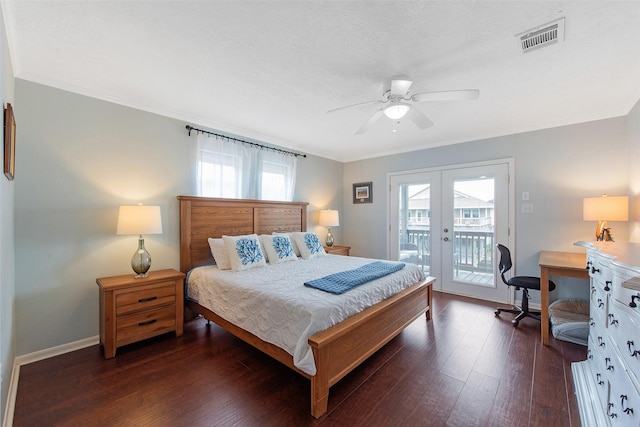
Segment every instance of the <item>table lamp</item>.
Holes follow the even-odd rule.
[[[331,230],[331,226],[339,226],[339,212],[336,210],[326,209],[320,211],[319,224],[322,226],[328,227],[328,232],[325,243],[329,247],[333,246],[334,240]]]
[[[121,235],[139,235],[139,239],[138,248],[134,254],[131,261],[131,266],[135,273],[134,277],[137,278],[147,277],[151,264],[151,258],[144,245],[143,234],[162,234],[161,212],[159,206],[147,206],[137,205],[135,206],[120,206],[116,234]]]
[[[583,219],[586,221],[598,221],[596,232],[596,239],[599,241],[614,241],[611,230],[607,225],[607,221],[628,221],[628,213],[629,209],[627,196],[622,196],[610,197],[605,194],[601,197],[587,198],[583,199]]]

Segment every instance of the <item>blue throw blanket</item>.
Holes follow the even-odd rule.
[[[394,263],[379,261],[364,265],[355,269],[336,273],[304,283],[305,286],[314,288],[335,294],[340,294],[373,280],[380,278],[400,270],[404,268],[405,263]]]

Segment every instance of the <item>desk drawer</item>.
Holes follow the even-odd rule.
[[[168,304],[174,304],[176,299],[174,282],[163,282],[152,286],[142,287],[138,290],[127,290],[127,292],[116,295],[116,313],[118,316]]]
[[[116,321],[117,346],[123,345],[132,342],[164,333],[175,330],[176,326],[176,311],[175,304],[162,307],[124,316],[119,316]]]

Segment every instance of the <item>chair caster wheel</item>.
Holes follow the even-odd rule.
[[[517,327],[519,325],[519,321],[517,320],[512,320],[512,323],[514,327]]]

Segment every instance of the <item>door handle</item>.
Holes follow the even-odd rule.
[[[449,241],[449,238],[448,237],[444,237],[443,240],[444,241]]]

